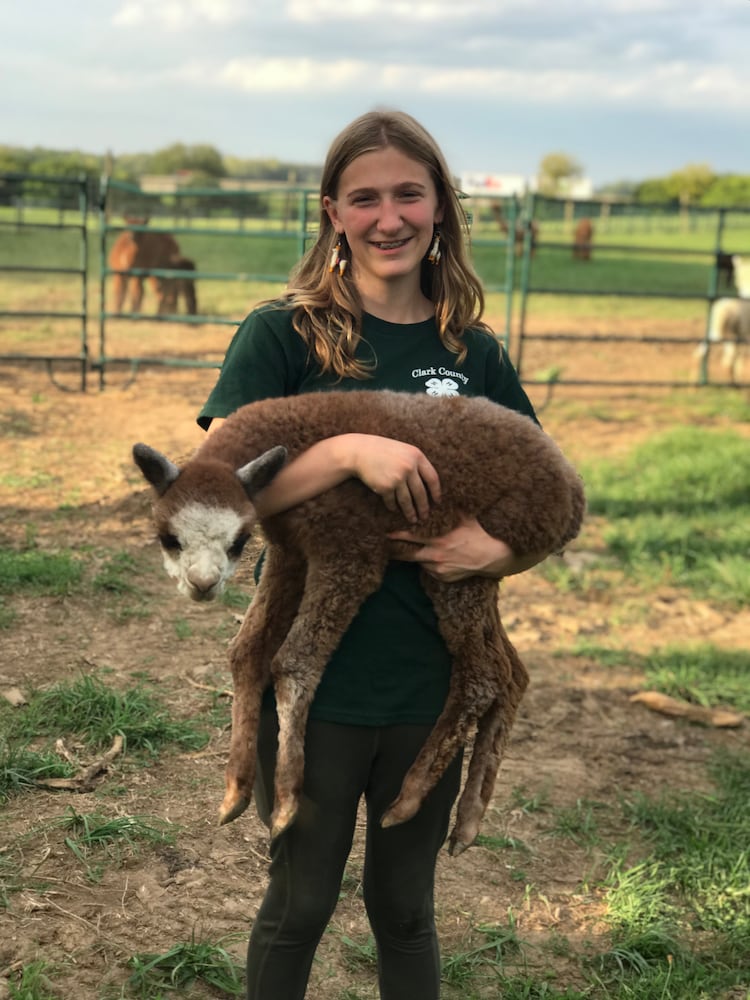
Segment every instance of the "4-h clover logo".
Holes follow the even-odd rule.
[[[455,396],[459,395],[458,387],[458,383],[454,380],[450,378],[430,378],[426,383],[426,391],[428,395],[440,397]]]

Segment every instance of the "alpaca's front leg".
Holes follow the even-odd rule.
[[[339,553],[335,561],[324,560],[309,569],[304,595],[297,619],[272,664],[272,669],[279,725],[278,745],[275,778],[275,804],[271,824],[272,839],[283,832],[295,819],[304,776],[304,741],[309,709],[325,667],[364,600],[378,588],[385,569],[385,556],[371,550],[359,552],[348,550],[344,566]]]
[[[113,309],[115,313],[120,314],[122,310],[125,299],[127,288],[127,278],[118,272],[113,275],[113,294],[114,300]]]
[[[230,650],[234,692],[232,711],[232,727],[229,755],[225,771],[225,795],[219,810],[220,825],[230,822],[243,813],[251,801],[256,767],[256,746],[262,697],[271,680],[270,662],[290,628],[298,607],[304,580],[304,563],[297,555],[274,547],[269,547],[259,586]]]
[[[246,810],[251,800],[256,768],[256,744],[262,695],[270,677],[270,656],[264,649],[264,620],[250,607],[230,651],[230,660],[233,682],[232,722],[229,753],[225,771],[225,794],[219,809],[219,821],[221,825],[231,822]]]

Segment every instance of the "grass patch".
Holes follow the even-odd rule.
[[[52,967],[42,959],[24,966],[16,973],[11,975],[7,982],[9,1000],[58,1000],[60,994],[55,991],[52,983],[49,978],[53,971]]]
[[[132,856],[138,853],[138,847],[143,844],[172,846],[175,842],[175,830],[173,825],[156,817],[126,816],[107,817],[99,813],[85,814],[78,813],[73,807],[69,807],[68,814],[61,822],[61,826],[70,832],[64,841],[69,850],[86,866],[90,878],[97,879],[101,868],[93,869],[90,863],[91,855],[115,856],[118,860],[126,853]]]
[[[0,726],[6,734],[0,742],[0,802],[6,801],[11,795],[30,790],[42,779],[71,777],[76,769],[49,748],[33,749],[29,743],[68,734],[74,736],[90,748],[108,747],[116,735],[123,735],[127,749],[139,751],[155,756],[164,746],[174,744],[191,751],[206,746],[208,734],[202,722],[175,718],[174,713],[143,687],[130,688],[122,693],[107,687],[99,678],[84,676],[71,683],[59,684],[45,691],[33,691],[22,710],[0,702]]]
[[[606,518],[603,538],[621,570],[645,587],[666,583],[683,586],[703,596],[739,604],[750,600],[750,575],[746,571],[746,553],[750,547],[750,492],[747,467],[747,440],[736,433],[685,427],[651,438],[626,457],[584,468],[590,514]]]
[[[240,996],[245,992],[241,979],[244,970],[221,945],[194,941],[176,944],[166,952],[159,954],[140,954],[132,957],[128,963],[134,970],[128,980],[128,985],[131,995],[148,1000],[152,1000],[161,992],[183,993],[194,984],[200,982],[231,996]]]
[[[20,591],[37,595],[66,595],[80,585],[84,571],[84,563],[71,552],[45,552],[34,549],[17,552],[0,548],[0,594],[14,594]]]
[[[496,836],[483,834],[479,833],[474,841],[474,845],[496,852],[501,852],[507,850],[520,850],[528,853],[530,848],[520,839],[509,836]]]
[[[748,945],[747,957],[750,961],[750,853],[747,842],[747,832],[750,827],[750,759],[724,753],[717,757],[710,770],[717,791],[707,795],[687,794],[668,796],[655,801],[639,795],[626,808],[626,815],[652,846],[656,877],[667,876],[668,891],[663,895],[667,908],[678,896],[692,928],[715,930],[744,938]]]
[[[362,944],[345,935],[341,935],[340,940],[343,946],[342,957],[345,966],[351,970],[365,969],[374,970],[377,966],[377,957],[374,939],[370,934]]]
[[[553,832],[557,835],[567,838],[580,845],[590,847],[601,841],[595,811],[603,808],[602,804],[584,799],[578,799],[574,806],[563,808],[556,810]]]
[[[653,651],[646,657],[644,666],[648,685],[670,695],[704,706],[728,705],[744,712],[750,712],[750,686],[747,681],[750,674],[750,651],[721,649],[709,644],[702,644],[688,647],[667,647]]]
[[[443,959],[441,971],[441,980],[451,987],[461,987],[475,983],[479,979],[485,979],[489,976],[496,981],[497,976],[509,954],[517,955],[520,951],[520,945],[512,912],[509,912],[508,925],[480,925],[474,929],[479,937],[478,943],[462,952],[457,952]],[[507,996],[503,991],[502,996]]]
[[[715,759],[710,769],[716,790],[709,794],[687,793],[667,794],[655,800],[640,794],[624,805],[625,814],[647,853],[639,862],[628,866],[623,859],[614,862],[606,881],[609,918],[613,926],[613,948],[597,958],[599,983],[608,987],[606,995],[644,1000],[655,998],[704,998],[712,1000],[731,987],[750,983],[750,853],[747,846],[747,831],[750,827],[750,758],[723,753]]]
[[[73,776],[74,770],[72,766],[51,750],[34,750],[23,744],[3,738],[0,742],[0,803],[5,803],[12,796],[35,788],[38,781],[50,778],[67,778]]]
[[[72,682],[56,685],[45,691],[36,691],[31,694],[27,705],[11,717],[10,731],[16,739],[43,736],[58,736],[62,733],[76,734],[90,746],[99,748],[109,746],[115,735],[122,734],[128,749],[144,750],[153,753],[166,744],[175,743],[186,749],[198,749],[205,745],[207,738],[205,731],[190,720],[180,720],[150,692],[140,685],[121,692],[108,687],[96,676],[83,676]]]
[[[557,941],[557,952],[568,958],[576,986],[556,985],[558,975],[542,972],[533,946],[517,935],[512,913],[507,927],[478,928],[487,938],[444,957],[443,974],[446,996],[477,1000],[493,997],[562,1000],[745,1000],[750,982],[750,851],[746,834],[750,826],[750,755],[721,752],[712,761],[707,772],[713,786],[709,792],[667,792],[659,796],[634,795],[615,809],[581,800],[568,810],[555,810],[555,827],[551,832],[569,837],[584,846],[596,846],[604,873],[598,885],[611,929],[607,948],[591,953],[591,942],[574,949],[568,940]]]
[[[605,647],[583,642],[560,655],[588,658],[606,668],[625,668],[639,671],[645,675],[644,686],[704,707],[728,706],[743,712],[750,712],[750,687],[747,682],[750,671],[750,652],[745,650],[723,649],[710,644],[673,645],[657,648],[646,654],[638,654],[629,649]]]
[[[134,582],[134,577],[140,574],[140,568],[134,557],[125,550],[109,555],[99,564],[71,550],[51,552],[38,549],[32,536],[24,549],[17,551],[0,547],[0,629],[11,628],[18,615],[6,600],[21,593],[36,596],[70,597],[76,595],[88,595],[110,597],[115,599],[107,604],[108,613],[113,620],[119,623],[125,622],[134,617],[147,617],[151,612],[146,608],[143,598],[147,593]],[[132,598],[129,603],[123,598]]]

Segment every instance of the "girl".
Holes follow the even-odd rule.
[[[365,796],[367,823],[363,887],[365,905],[377,948],[381,1000],[438,1000],[440,989],[440,960],[434,917],[434,868],[461,780],[460,753],[412,821],[384,830],[378,823],[442,708],[448,690],[450,663],[432,608],[419,582],[420,568],[448,582],[479,574],[498,579],[525,570],[548,554],[518,559],[503,541],[490,537],[473,518],[441,538],[426,540],[419,535],[419,520],[441,496],[438,475],[424,454],[406,443],[343,432],[319,443],[286,467],[258,498],[259,513],[268,517],[357,475],[391,510],[399,509],[412,527],[393,536],[414,542],[412,560],[391,564],[381,589],[365,603],[327,667],[311,709],[305,744],[305,782],[298,815],[291,828],[271,844],[270,882],[252,930],[247,959],[248,1000],[303,1000],[316,947],[334,910],[353,837],[359,800]],[[466,220],[441,151],[427,131],[406,113],[377,111],[360,116],[333,141],[322,175],[320,225],[317,240],[292,274],[285,297],[255,309],[240,326],[228,350],[217,383],[198,419],[204,429],[244,404],[267,397],[328,390],[386,389],[442,395],[482,395],[537,419],[506,354],[482,319],[483,294],[465,250]],[[277,716],[269,695],[259,731],[256,800],[260,816],[268,823],[272,804]]]

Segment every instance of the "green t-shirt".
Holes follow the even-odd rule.
[[[305,343],[292,327],[292,311],[282,303],[258,308],[242,322],[229,346],[218,381],[197,419],[205,429],[214,417],[226,417],[242,405],[265,398],[317,391],[380,389],[444,395],[484,396],[536,419],[532,406],[502,346],[496,338],[481,330],[467,330],[463,336],[469,352],[461,366],[440,341],[434,319],[414,324],[393,324],[365,314],[356,357],[377,364],[371,377],[365,380],[323,374],[309,358]],[[433,607],[421,586],[417,563],[390,563],[381,588],[365,602],[328,665],[316,693],[310,716],[324,721],[375,726],[403,723],[432,724],[441,712],[448,690],[451,662],[438,628]]]

